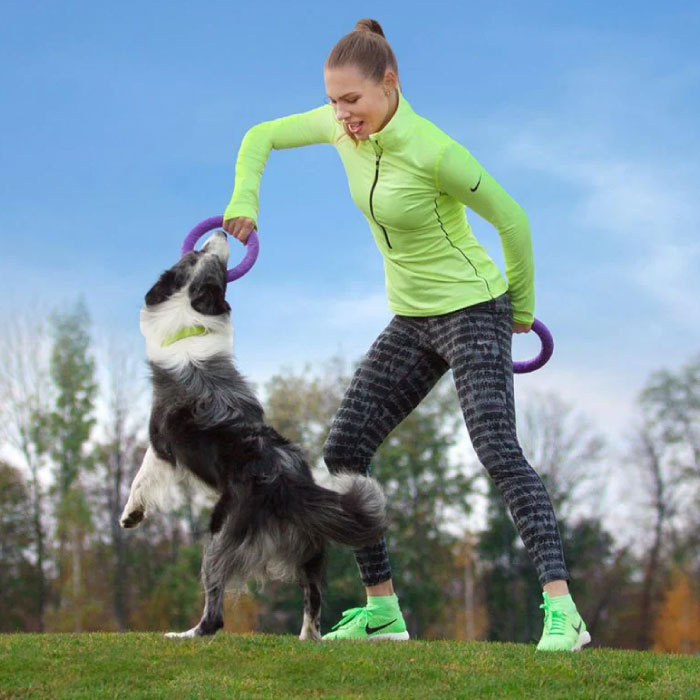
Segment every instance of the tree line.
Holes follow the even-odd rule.
[[[6,323],[0,351],[0,440],[5,458],[0,463],[0,631],[184,630],[196,623],[201,609],[200,560],[211,504],[183,485],[173,512],[152,515],[138,530],[122,531],[117,520],[145,450],[149,390],[141,350],[98,350],[92,340],[89,315],[82,301],[35,324]],[[586,417],[555,394],[532,394],[518,412],[518,434],[526,457],[544,479],[557,513],[574,597],[597,645],[698,654],[700,645],[700,355],[678,369],[653,372],[638,397],[636,422],[622,448],[614,452]],[[502,498],[474,457],[462,450],[463,420],[449,371],[420,405],[389,436],[372,462],[372,472],[386,491],[391,526],[387,538],[395,584],[412,637],[533,642],[542,630],[541,587]],[[321,366],[277,373],[258,392],[271,425],[304,448],[313,463],[319,463],[328,429],[355,367],[333,357]],[[227,599],[227,630],[237,632],[299,633],[303,600],[295,584],[269,583],[262,589],[251,584],[248,595]],[[326,631],[346,608],[360,604],[365,596],[351,551],[333,547],[329,553],[322,624]],[[603,466],[612,464],[634,507],[602,497],[613,476]],[[625,511],[626,518],[610,518],[609,509]]]

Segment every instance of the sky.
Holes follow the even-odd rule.
[[[700,50],[700,7],[697,2],[538,2],[440,3],[382,2],[345,4],[262,2],[40,2],[4,3],[0,39],[0,281],[0,317],[5,321],[67,307],[83,296],[90,309],[95,337],[126,345],[145,358],[137,317],[143,296],[162,270],[176,262],[184,235],[200,220],[222,213],[231,196],[237,147],[249,127],[266,120],[314,108],[324,102],[323,63],[332,46],[364,16],[379,20],[397,57],[403,93],[415,111],[464,145],[527,212],[531,224],[536,271],[536,314],[554,334],[555,352],[547,367],[515,380],[519,404],[533,391],[556,391],[622,450],[637,410],[637,396],[653,370],[678,368],[698,353],[700,278]],[[365,220],[352,203],[340,159],[331,145],[272,152],[261,183],[259,220],[260,256],[251,273],[229,286],[237,366],[257,387],[283,368],[299,371],[307,362],[318,365],[337,353],[353,362],[361,357],[391,318],[385,295],[382,261]],[[466,212],[476,236],[504,271],[498,232],[474,213]],[[521,360],[538,352],[535,337],[514,337],[514,355]],[[244,248],[231,240],[232,261]]]

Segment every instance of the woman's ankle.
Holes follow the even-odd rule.
[[[561,596],[568,595],[570,591],[569,590],[567,581],[563,580],[556,580],[548,583],[543,586],[543,590],[551,597],[556,597]]]
[[[392,579],[385,581],[373,586],[369,586],[365,587],[366,593],[368,597],[371,596],[375,597],[378,596],[390,596],[394,594],[393,584]]]

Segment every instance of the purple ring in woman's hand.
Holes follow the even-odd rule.
[[[245,244],[247,249],[244,259],[235,267],[227,271],[227,281],[231,282],[241,277],[248,272],[256,261],[259,251],[259,242],[255,228],[250,234]],[[197,240],[209,231],[223,226],[223,216],[220,215],[211,217],[202,221],[194,227],[186,237],[182,245],[181,252],[182,256],[193,250]]]
[[[540,338],[542,345],[541,351],[537,357],[529,361],[513,362],[513,373],[527,373],[532,372],[542,367],[551,358],[553,351],[553,339],[551,333],[543,323],[536,318],[531,328]]]

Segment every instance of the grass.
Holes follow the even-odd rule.
[[[171,700],[280,698],[321,698],[434,699],[453,698],[503,700],[530,698],[538,700],[663,700],[700,700],[700,658],[605,649],[589,649],[577,654],[535,653],[533,645],[440,641],[321,643],[301,642],[290,636],[221,634],[209,639],[167,640],[157,633],[88,633],[82,634],[0,635],[0,700],[20,698],[81,700],[86,699]]]

